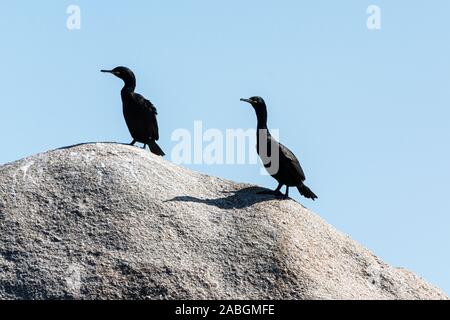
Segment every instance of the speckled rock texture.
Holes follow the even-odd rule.
[[[86,144],[43,153],[0,167],[0,299],[447,299],[446,295],[411,272],[386,265],[370,252],[293,200],[279,200],[269,196],[257,195],[258,187],[231,182],[187,170],[138,148],[117,144]]]

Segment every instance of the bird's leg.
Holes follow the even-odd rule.
[[[281,192],[280,191],[283,185],[280,183],[279,183],[278,187],[273,191],[275,195],[276,194],[281,194]]]
[[[142,147],[142,149],[146,149],[147,144],[143,144],[145,145]]]
[[[289,197],[289,186],[286,186],[286,192],[284,196],[282,196],[286,199],[290,198]]]
[[[283,185],[284,184],[279,183],[278,187],[274,190],[257,192],[259,193],[257,194],[261,194],[272,195],[279,197],[277,196],[282,196],[282,193],[280,191]]]
[[[129,145],[134,146],[137,141],[134,139],[133,140]]]

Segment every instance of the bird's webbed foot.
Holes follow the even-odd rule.
[[[137,141],[135,140],[134,140],[128,145],[133,146],[135,145]]]

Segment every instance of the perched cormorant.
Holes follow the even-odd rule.
[[[127,125],[133,140],[129,145],[133,145],[137,142],[144,143],[144,148],[148,145],[152,153],[163,157],[165,154],[155,141],[159,141],[159,136],[157,118],[157,110],[149,100],[147,100],[141,95],[134,92],[136,85],[136,79],[134,73],[129,69],[125,67],[117,67],[112,70],[101,70],[101,72],[110,73],[123,80],[125,84],[121,92],[121,96],[123,104],[123,114]]]
[[[246,102],[252,105],[257,115],[257,151],[267,170],[272,177],[278,181],[279,185],[272,193],[276,195],[282,195],[280,191],[283,185],[286,185],[286,192],[284,196],[287,199],[289,195],[289,187],[297,187],[301,195],[305,197],[314,200],[318,198],[304,183],[305,179],[305,175],[297,158],[289,149],[274,139],[269,132],[267,125],[267,110],[265,102],[261,97],[252,97],[248,99],[241,99],[241,101]],[[270,158],[277,156],[278,150],[278,165],[274,163],[277,159]]]

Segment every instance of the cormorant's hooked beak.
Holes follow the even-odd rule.
[[[101,70],[101,72],[105,73],[109,73],[114,74],[112,70]]]
[[[248,104],[253,104],[253,101],[249,99],[247,99],[241,98],[240,101],[250,103]]]

